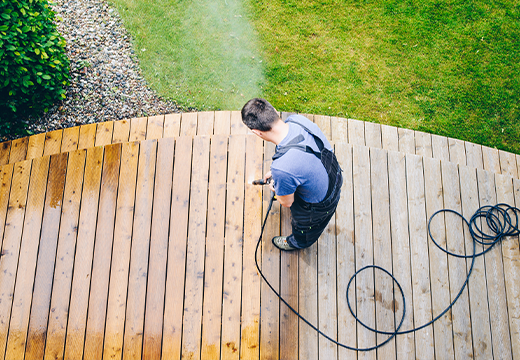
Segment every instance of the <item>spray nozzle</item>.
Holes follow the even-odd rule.
[[[252,183],[254,185],[266,185],[270,183],[272,178],[268,178],[267,180],[261,179],[254,180]]]

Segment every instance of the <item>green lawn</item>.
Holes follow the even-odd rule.
[[[181,106],[199,109],[238,109],[251,96],[264,96],[279,110],[340,116],[410,128],[466,140],[519,153],[520,123],[519,99],[520,95],[520,2],[511,0],[425,1],[243,0],[196,0],[187,2],[167,0],[113,0],[133,38],[145,76],[161,94],[178,102]]]

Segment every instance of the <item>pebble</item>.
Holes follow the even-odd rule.
[[[70,85],[66,90],[66,99],[57,103],[39,119],[28,122],[28,127],[34,134],[83,124],[173,113],[180,111],[175,102],[164,99],[151,89],[143,77],[131,41],[131,37],[124,27],[121,19],[116,9],[111,7],[105,0],[54,0],[52,6],[57,16],[57,28],[67,42],[66,51],[71,64]]]

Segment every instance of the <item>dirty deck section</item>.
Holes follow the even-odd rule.
[[[208,113],[214,121],[201,121],[201,114],[164,118],[154,125],[154,118],[113,123],[107,127],[77,128],[77,138],[70,139],[63,130],[60,140],[51,133],[44,136],[42,152],[30,157],[35,147],[28,138],[25,157],[0,167],[0,232],[2,251],[0,262],[0,354],[7,359],[233,359],[520,359],[520,255],[517,237],[508,237],[484,256],[476,259],[470,283],[452,310],[433,325],[417,332],[397,337],[376,351],[356,352],[339,347],[318,334],[286,308],[258,276],[254,261],[256,243],[270,195],[266,188],[250,184],[268,169],[275,147],[247,133],[234,112]],[[371,347],[387,338],[370,332],[354,321],[346,304],[346,285],[355,270],[374,263],[390,271],[399,281],[407,298],[403,331],[424,324],[443,311],[460,290],[472,261],[448,257],[434,246],[427,234],[427,220],[437,209],[448,208],[462,212],[468,219],[479,206],[502,202],[520,206],[520,181],[509,174],[502,174],[427,155],[398,148],[406,137],[380,135],[381,145],[369,143],[364,123],[364,144],[343,141],[354,134],[356,122],[314,116],[314,120],[332,140],[345,176],[340,204],[328,228],[317,243],[304,251],[282,253],[271,244],[271,237],[290,232],[290,213],[275,202],[257,258],[266,277],[290,304],[326,334],[349,346]],[[366,271],[359,276],[348,295],[358,315],[367,325],[391,332],[402,316],[404,305],[391,280],[378,272]],[[436,218],[431,227],[436,240],[453,252],[472,254],[473,244],[460,219],[448,215]],[[398,142],[397,150],[385,149],[381,144]],[[449,141],[442,150],[451,155]]]

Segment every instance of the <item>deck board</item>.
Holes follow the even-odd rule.
[[[262,166],[263,154],[263,143],[260,138],[254,135],[246,136],[245,199],[244,208],[246,209],[244,217],[244,238],[243,251],[242,312],[241,342],[240,347],[241,357],[245,359],[259,359],[260,309],[260,281],[255,264],[255,252],[258,235],[260,231],[260,224],[262,216],[262,187],[254,185],[252,185],[252,181],[263,177],[263,170]]]
[[[431,297],[432,303],[432,310],[433,316],[437,316],[447,307],[450,302],[450,279],[448,269],[448,257],[446,253],[439,251],[432,241],[428,241],[429,265],[430,272],[431,292],[436,295]],[[443,203],[443,191],[441,169],[440,161],[436,159],[424,158],[425,195],[426,199],[426,215],[429,219],[438,209],[444,208]],[[435,354],[444,359],[454,359],[453,330],[449,312],[443,316],[433,325]],[[444,214],[439,214],[431,224],[431,231],[433,236],[442,248],[446,248],[447,236]]]
[[[260,294],[261,298],[260,341],[260,359],[268,359],[279,358],[279,300],[268,287],[264,282],[261,282],[261,290]],[[280,203],[274,202],[270,215],[264,229],[263,240],[261,248],[261,269],[265,276],[270,282],[274,289],[279,292],[280,257],[279,250],[275,248],[271,241],[274,236],[280,235]],[[271,158],[274,153],[274,144],[266,143],[264,147],[264,171],[270,168]],[[267,187],[264,187],[263,198],[263,215],[264,217],[271,194]]]
[[[158,196],[154,196],[151,226],[149,258],[148,277],[146,288],[146,303],[144,324],[143,359],[160,359],[162,338],[163,322],[164,296],[165,291],[169,227],[172,182],[173,178],[174,144],[174,138],[168,138],[157,141],[157,157],[154,194],[162,194]],[[160,128],[162,132],[162,122]]]
[[[157,139],[141,142],[139,156],[135,201],[132,239],[129,272],[124,339],[123,359],[141,359],[142,353],[147,279],[148,275],[152,212],[154,188],[154,179],[156,172]]]
[[[353,147],[353,170],[354,196],[355,238],[355,261],[356,271],[368,265],[373,265],[373,239],[371,205],[371,196],[370,161],[369,148],[363,147]],[[373,328],[375,327],[375,309],[374,276],[373,271],[369,270],[360,274],[356,281],[356,308],[357,314],[363,321],[367,325]],[[376,337],[374,333],[369,331],[359,324],[357,324],[357,346],[361,348],[368,348],[376,345]],[[360,352],[357,359],[376,359],[376,353],[372,351],[370,352]]]
[[[386,269],[392,269],[392,257],[387,255],[392,253],[391,247],[390,210],[388,168],[388,152],[385,150],[375,149],[371,149],[370,155],[371,167],[371,190],[373,225],[374,264],[382,267]],[[374,289],[375,287],[376,320],[377,328],[386,331],[395,331],[395,326],[394,319],[395,307],[393,289],[394,284],[392,280],[378,271],[375,275]],[[378,357],[386,359],[396,359],[395,339],[392,339],[387,345],[378,350]],[[386,340],[388,335],[377,334],[376,337],[378,344]]]
[[[9,326],[9,335],[5,359],[16,359],[23,358],[24,354],[31,303],[30,299],[32,294],[40,234],[49,163],[49,157],[44,157],[33,160],[30,182],[31,186],[27,196],[27,202],[24,226],[23,236],[21,240],[19,262],[25,265],[19,266],[16,276],[17,280],[14,289],[12,311]],[[6,195],[6,200],[10,197]]]
[[[0,207],[2,250],[0,283],[4,299],[1,312],[4,358],[40,358],[193,359],[331,359],[467,359],[516,359],[520,350],[518,343],[520,298],[518,236],[507,240],[476,261],[470,283],[454,307],[434,325],[415,333],[399,336],[379,350],[357,353],[332,344],[289,311],[258,276],[254,263],[256,241],[271,193],[266,186],[250,185],[268,170],[275,147],[242,129],[232,112],[216,112],[223,134],[178,136],[167,138],[93,147],[0,166]],[[270,241],[273,236],[290,232],[290,211],[275,203],[257,256],[263,273],[276,289],[313,324],[345,345],[366,347],[382,342],[386,337],[367,331],[350,316],[345,300],[346,286],[355,269],[375,263],[391,271],[404,288],[407,309],[403,330],[424,324],[445,308],[461,287],[471,261],[448,257],[434,246],[427,234],[428,216],[443,206],[462,211],[468,218],[479,205],[520,201],[520,180],[511,177],[512,167],[496,152],[503,174],[462,166],[434,155],[449,151],[449,139],[431,136],[431,158],[428,144],[414,136],[414,150],[425,156],[386,150],[384,145],[394,143],[399,133],[381,129],[381,147],[368,147],[335,140],[336,153],[343,168],[344,182],[337,213],[316,245],[297,253],[280,253]],[[399,321],[403,308],[400,294],[389,279],[375,270],[360,274],[348,295],[360,317],[368,324],[386,330]],[[445,214],[433,223],[432,231],[451,251],[471,253],[473,245],[461,221]],[[330,132],[335,128],[331,117],[312,117],[318,122],[330,123]],[[470,165],[477,164],[478,148]],[[464,143],[468,160],[472,150]],[[460,143],[452,141],[451,154]]]
[[[224,239],[226,200],[226,180],[228,160],[228,137],[220,135],[211,139],[209,184],[208,195],[208,208],[207,223],[208,231],[206,239],[205,267],[206,271],[204,278],[203,320],[202,327],[202,348],[201,359],[214,359],[220,357],[221,341],[222,305],[223,273],[224,267]]]
[[[103,158],[103,148],[99,147],[96,147],[86,150],[85,170],[85,174],[83,182],[81,206],[78,225],[76,243],[76,251],[70,301],[68,323],[66,338],[65,353],[64,359],[75,359],[83,357],[84,342],[87,319],[87,314],[93,253],[95,240],[95,234]]]
[[[47,338],[45,354],[45,358],[50,359],[62,358],[64,351],[71,285],[78,226],[81,195],[81,190],[83,183],[83,176],[85,161],[85,150],[81,150],[70,153],[68,162],[63,199],[62,215],[60,225],[60,230],[58,240],[55,269],[51,299],[51,314],[47,327]]]
[[[33,291],[33,300],[31,306],[25,357],[27,359],[41,359],[44,357],[46,334],[51,298],[51,294],[58,241],[60,219],[66,171],[67,154],[63,153],[51,156],[50,161],[49,172],[47,184],[47,193],[44,208],[40,239],[40,246],[37,259],[35,281]]]
[[[103,353],[103,358],[116,359],[121,359],[123,345],[127,292],[133,221],[137,171],[138,167],[139,144],[135,142],[123,144],[121,152],[120,179],[118,193],[116,215],[114,230],[113,251],[118,256],[112,256],[110,283],[108,292],[107,315],[105,329],[105,337]],[[80,261],[84,264],[84,270],[77,274],[85,274],[79,279],[89,279],[92,252],[89,259]],[[88,283],[84,280],[79,280],[84,284],[78,286],[88,293]],[[86,314],[86,304],[82,308],[82,313]]]
[[[223,299],[222,304],[222,332],[221,357],[227,359],[239,358],[240,334],[240,304],[242,279],[242,241],[244,202],[244,186],[245,164],[244,160],[245,148],[245,136],[230,136],[229,141],[229,152],[227,172],[226,219],[224,253]]]
[[[12,181],[13,183],[9,200],[9,204],[4,231],[4,239],[2,243],[2,256],[0,264],[0,270],[2,275],[0,278],[0,348],[1,352],[0,358],[4,359],[6,347],[8,341],[9,317],[13,303],[12,295],[15,288],[15,282],[23,228],[28,197],[28,191],[32,161],[25,161],[15,164]]]
[[[102,356],[104,327],[106,318],[106,308],[108,293],[108,288],[112,250],[115,215],[120,162],[121,145],[117,144],[105,147],[105,152],[103,160],[103,168],[101,176],[101,182],[98,207],[98,218],[96,226],[96,239],[93,251],[92,269],[85,338],[85,344],[84,359],[98,359]]]

